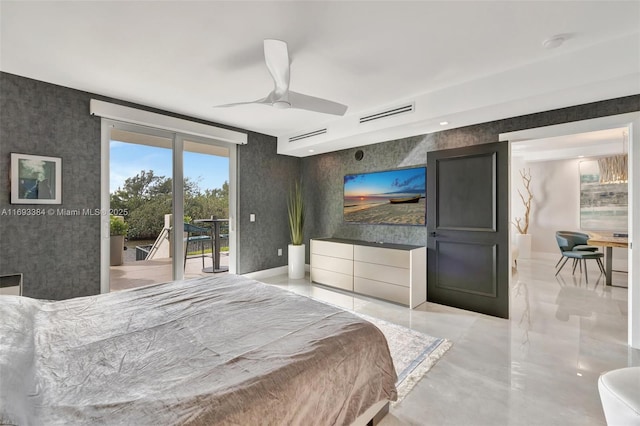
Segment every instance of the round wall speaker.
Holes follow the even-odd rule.
[[[362,160],[364,156],[364,152],[361,150],[357,150],[355,154],[355,159],[358,161]]]

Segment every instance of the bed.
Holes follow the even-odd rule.
[[[166,283],[101,295],[58,301],[44,301],[16,296],[0,296],[0,424],[57,424],[215,425],[342,425],[364,420],[386,402],[396,400],[396,375],[385,338],[377,328],[361,318],[335,307],[239,276],[227,275]]]

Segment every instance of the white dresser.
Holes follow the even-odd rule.
[[[331,238],[311,239],[311,281],[322,284],[406,305],[414,308],[426,301],[426,247],[385,243],[376,243],[363,241]]]

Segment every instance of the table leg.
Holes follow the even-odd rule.
[[[211,232],[212,252],[212,258],[214,255],[215,246],[214,248],[215,241],[215,226],[211,226],[210,228]],[[215,271],[215,261],[214,264],[210,267],[204,267],[201,272],[210,273],[214,273]]]
[[[214,271],[218,271],[220,268],[220,237],[219,239],[220,231],[220,224],[219,222],[215,222],[215,239],[214,260]]]
[[[220,238],[221,222],[215,222],[215,249],[214,254],[215,258],[214,259],[214,272],[224,272],[228,271],[228,267],[220,267]]]
[[[612,286],[612,247],[606,247],[605,261],[606,281],[606,285]]]

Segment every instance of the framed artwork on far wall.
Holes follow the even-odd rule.
[[[11,153],[11,204],[62,204],[62,159],[58,157],[52,157],[15,153]]]
[[[580,181],[580,229],[590,231],[601,231],[626,232],[628,228],[628,183],[602,183],[600,177],[600,170],[597,160],[584,160],[579,163]]]

